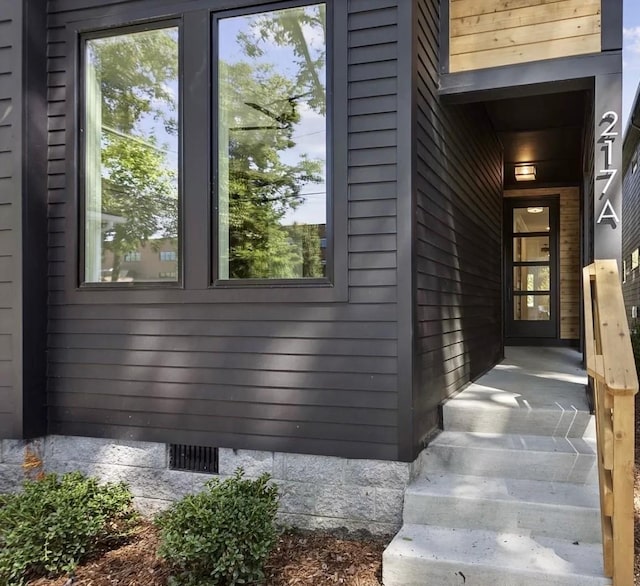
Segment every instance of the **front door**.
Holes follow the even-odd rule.
[[[507,339],[541,339],[558,338],[558,279],[557,275],[558,263],[558,199],[554,197],[533,199],[513,197],[505,199],[505,294],[505,334]]]

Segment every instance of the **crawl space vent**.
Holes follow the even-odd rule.
[[[199,446],[175,444],[169,444],[169,468],[173,470],[178,470],[214,474],[218,474],[218,448],[203,446]]]

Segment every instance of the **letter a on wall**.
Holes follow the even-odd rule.
[[[608,199],[604,205],[600,214],[597,220],[597,224],[600,224],[604,222],[610,222],[613,228],[617,228],[620,223],[620,221],[610,201]]]

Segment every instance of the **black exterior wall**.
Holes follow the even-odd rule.
[[[585,266],[593,262],[594,256],[594,205],[595,185],[594,181],[595,171],[595,155],[593,149],[585,148],[583,151],[583,166],[584,178],[582,190],[582,213],[583,226],[582,224],[581,254],[582,266]],[[585,145],[595,144],[595,105],[593,102],[593,93],[596,89],[592,89],[588,103],[584,126],[585,131],[584,140]]]
[[[415,3],[416,40],[416,91],[415,126],[416,163],[415,312],[417,370],[415,380],[413,445],[417,446],[436,428],[438,404],[494,365],[502,356],[501,284],[502,248],[502,149],[482,104],[445,106],[438,95],[439,79],[437,63],[439,18],[437,1],[420,0]]]
[[[640,159],[640,129],[637,125],[640,121],[640,101],[637,95],[630,117],[630,121],[625,134],[623,158],[623,189],[622,212],[622,257],[626,264],[627,274],[622,286],[627,314],[630,323],[634,322],[632,315],[632,306],[637,307],[636,311],[640,311],[640,266],[633,269],[631,261],[632,252],[640,247],[640,167],[638,163]],[[636,317],[635,321],[640,322]]]
[[[3,18],[0,27],[2,42],[0,49],[0,345],[0,429],[5,436],[21,435],[22,420],[21,397],[21,382],[16,374],[21,367],[21,320],[15,316],[21,307],[21,281],[19,267],[22,258],[19,242],[21,235],[21,224],[20,219],[22,177],[16,168],[19,164],[21,155],[21,142],[16,140],[21,130],[20,112],[22,99],[20,66],[22,35],[22,12],[19,4],[10,0],[4,0],[1,4]]]
[[[73,38],[68,32],[83,21],[115,23],[173,14],[189,19],[192,11],[256,4],[248,1],[182,2],[63,0],[49,4],[49,249],[49,432],[56,433],[384,459],[398,459],[398,300],[396,252],[397,160],[398,8],[393,0],[353,0],[335,3],[335,52],[341,79],[335,79],[335,132],[345,131],[344,140],[334,140],[336,204],[343,200],[344,229],[336,221],[336,253],[345,255],[344,278],[345,299],[323,299],[324,291],[307,288],[212,290],[198,287],[167,291],[85,291],[74,288],[75,266],[68,233],[76,229],[73,156]],[[349,161],[343,176],[337,168]]]
[[[631,164],[625,171],[623,187],[623,205],[622,212],[623,216],[622,229],[622,252],[627,268],[627,275],[623,285],[623,290],[628,320],[633,324],[632,307],[640,308],[640,266],[632,269],[631,260],[632,252],[640,247],[640,173],[637,169],[633,174],[631,170]],[[634,149],[636,158],[638,155],[638,145],[636,144]]]
[[[41,435],[45,432],[46,336],[46,203],[46,75],[44,39],[46,35],[46,2],[42,0],[6,1],[0,2],[0,182],[0,436],[21,438]]]

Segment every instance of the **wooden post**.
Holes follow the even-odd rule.
[[[613,580],[614,586],[630,585],[634,584],[634,403],[634,395],[623,395],[614,397],[613,419],[614,439],[613,488],[614,507],[613,536]]]

